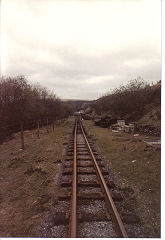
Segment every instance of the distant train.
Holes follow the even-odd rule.
[[[74,116],[82,116],[80,115],[84,114],[84,110],[79,110],[81,111],[74,112]]]
[[[74,116],[80,116],[81,115],[80,112],[74,112]]]

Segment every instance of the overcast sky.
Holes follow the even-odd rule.
[[[31,82],[40,84],[54,90],[59,97],[66,99],[72,98],[81,99],[95,99],[110,90],[139,76],[146,80],[150,81],[161,80],[161,0],[71,0],[2,0],[1,5],[1,46],[2,50],[1,55],[1,74],[13,76],[23,74]]]

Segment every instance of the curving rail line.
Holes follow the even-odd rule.
[[[119,214],[116,208],[113,200],[107,185],[105,181],[101,171],[89,143],[83,128],[82,123],[80,119],[76,119],[75,123],[74,134],[74,157],[73,166],[72,185],[71,206],[70,227],[70,237],[72,238],[76,238],[77,236],[77,185],[77,129],[79,124],[81,131],[84,138],[92,159],[94,167],[95,170],[98,178],[98,180],[101,186],[102,190],[107,206],[110,215],[114,224],[116,233],[118,237],[127,238],[128,238],[128,236],[125,229]]]

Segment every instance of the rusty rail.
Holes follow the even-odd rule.
[[[70,237],[72,238],[76,238],[77,219],[77,148],[76,150],[77,146],[77,118],[75,122],[74,137],[74,150],[73,167],[72,184],[72,191],[71,208],[70,225]]]
[[[107,205],[109,212],[112,218],[113,222],[115,226],[116,234],[117,232],[118,237],[128,238],[128,236],[127,234],[124,226],[118,212],[116,208],[109,190],[102,174],[96,160],[92,150],[89,144],[84,131],[81,121],[78,122],[80,122],[80,126],[85,140],[90,152],[92,159],[97,175],[100,180],[101,187],[104,193],[104,195]]]

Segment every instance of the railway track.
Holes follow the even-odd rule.
[[[57,237],[69,237],[73,238],[80,237],[86,238],[90,237],[115,238],[119,237],[128,238],[127,233],[118,212],[114,202],[123,200],[120,193],[114,195],[116,186],[113,180],[112,181],[101,157],[94,145],[93,141],[88,136],[85,129],[82,124],[81,120],[77,117],[73,130],[72,135],[67,146],[65,158],[63,159],[62,170],[61,169],[62,175],[59,184],[61,184],[58,205],[57,203],[55,212],[52,212],[51,228],[51,232],[47,233],[46,237],[50,236]],[[47,222],[45,226],[48,226]]]
[[[101,200],[106,202],[106,208],[104,205],[104,210],[100,216],[97,216],[97,210],[96,212],[96,216],[93,215],[93,220],[95,219],[98,221],[102,220],[110,224],[112,232],[112,236],[121,237],[127,238],[128,237],[122,221],[116,208],[108,186],[107,185],[104,176],[108,175],[108,172],[104,168],[99,158],[97,158],[97,154],[91,141],[88,140],[84,129],[82,123],[80,119],[76,119],[75,123],[74,132],[74,138],[70,142],[68,149],[68,154],[72,156],[72,159],[68,157],[67,162],[74,161],[69,164],[65,166],[64,174],[68,174],[72,172],[72,177],[71,200],[71,207],[69,221],[69,236],[73,238],[79,237],[79,233],[83,231],[83,223],[79,227],[79,223],[88,221],[89,220],[87,216],[90,216],[90,212],[84,210],[86,205],[91,201],[97,208],[95,201]],[[81,214],[81,209],[82,209],[87,214]],[[69,169],[73,166],[73,170]]]

